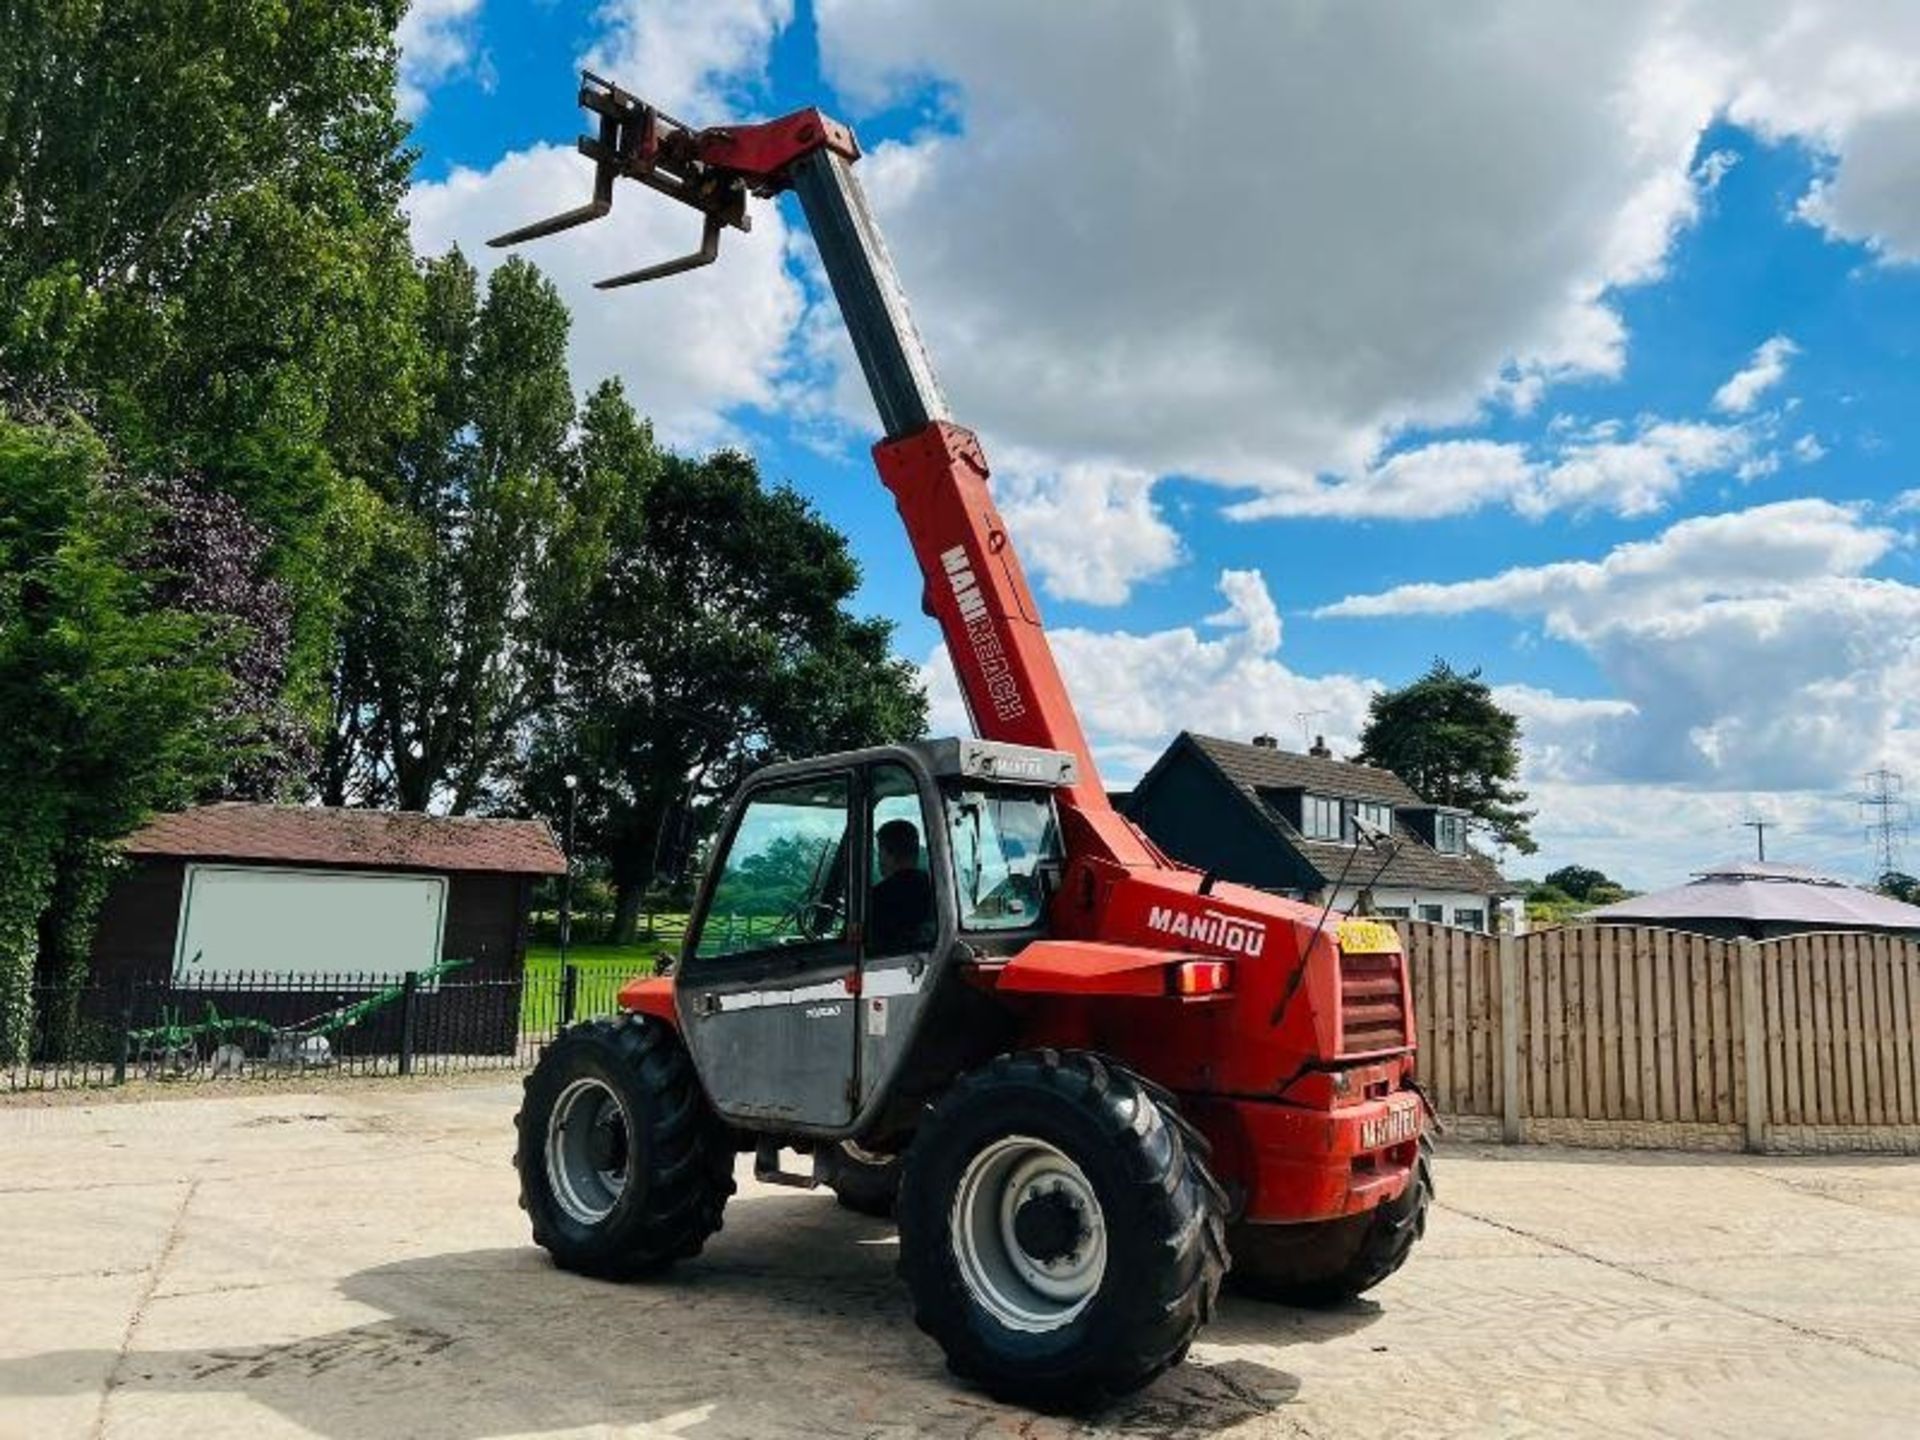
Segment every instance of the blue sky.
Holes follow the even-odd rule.
[[[1910,6],[1647,6],[1480,9],[1383,26],[1377,6],[1167,6],[1150,14],[841,0],[621,0],[596,10],[517,0],[420,0],[403,33],[420,156],[412,212],[422,248],[462,243],[584,197],[587,170],[563,150],[582,124],[572,94],[583,58],[696,124],[818,105],[856,124],[866,179],[961,420],[978,428],[1105,770],[1125,782],[1180,728],[1301,737],[1302,724],[1351,745],[1372,687],[1405,682],[1436,656],[1481,670],[1523,717],[1542,851],[1516,874],[1578,859],[1650,886],[1749,845],[1748,816],[1777,821],[1769,848],[1858,876],[1869,866],[1854,798],[1863,771],[1885,761],[1920,785],[1920,584],[1912,533],[1920,488],[1920,24]],[[676,444],[744,443],[851,535],[868,575],[860,603],[898,620],[901,653],[925,662],[939,720],[959,718],[898,523],[865,458],[873,427],[789,203],[673,295],[590,296],[586,280],[691,243],[690,221],[632,191],[602,238],[531,250],[576,307],[576,379],[615,372]]]

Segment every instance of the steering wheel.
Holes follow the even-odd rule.
[[[808,940],[817,940],[830,937],[843,929],[845,910],[844,902],[816,899],[803,901],[782,917],[781,926],[791,925],[798,934]]]

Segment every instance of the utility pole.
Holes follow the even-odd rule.
[[[1864,791],[1859,802],[1866,825],[1867,838],[1874,851],[1876,879],[1901,869],[1903,844],[1907,836],[1909,807],[1904,797],[1904,776],[1882,766],[1866,774]]]
[[[1766,859],[1764,836],[1765,831],[1773,822],[1762,819],[1754,819],[1741,822],[1745,827],[1752,828],[1756,831],[1757,851],[1757,861],[1764,863]]]

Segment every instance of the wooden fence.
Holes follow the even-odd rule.
[[[1742,943],[1649,927],[1579,925],[1501,938],[1421,922],[1396,922],[1405,941],[1419,1024],[1419,1073],[1437,1109],[1465,1133],[1506,1140],[1753,1150],[1878,1150],[1920,1153],[1920,943],[1880,935],[1830,933]]]

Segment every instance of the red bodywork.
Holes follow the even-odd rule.
[[[1052,937],[1011,958],[970,963],[966,980],[996,996],[1017,1018],[1022,1045],[1088,1048],[1113,1055],[1171,1090],[1214,1145],[1213,1166],[1248,1221],[1301,1222],[1352,1214],[1399,1195],[1412,1173],[1422,1101],[1412,1086],[1414,1025],[1403,955],[1376,932],[1354,953],[1341,950],[1337,918],[1323,927],[1320,908],[1232,884],[1217,884],[1169,858],[1110,804],[1048,643],[1038,608],[988,486],[989,468],[975,435],[958,425],[936,421],[874,447],[876,464],[897,505],[926,582],[924,604],[941,628],[978,734],[989,739],[1070,752],[1078,759],[1078,779],[1058,793],[1067,862],[1049,917]],[[699,164],[738,174],[756,194],[777,193],[792,165],[820,148],[856,158],[852,133],[810,109],[766,124],[693,132],[679,142]],[[672,980],[648,978],[622,989],[621,1005],[675,1022]],[[1227,961],[1199,972],[1208,993],[1181,994],[1180,965],[1200,957]]]

